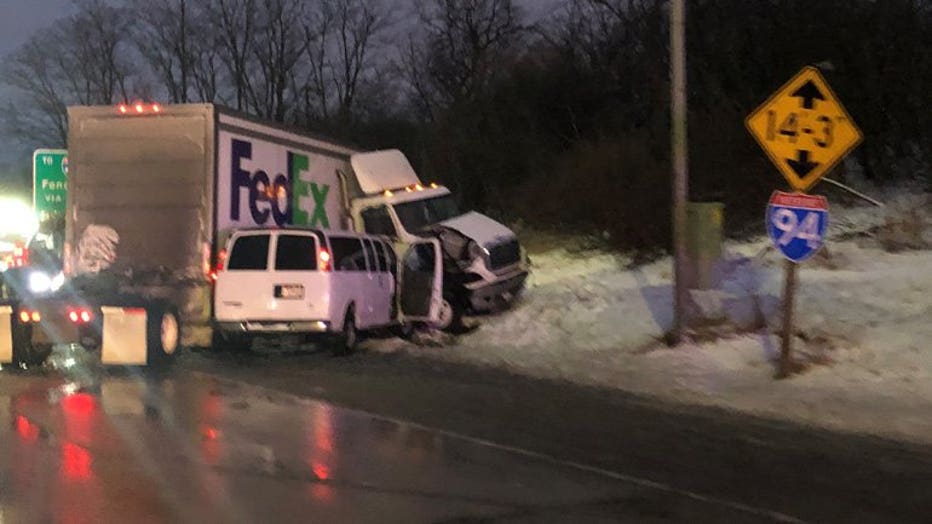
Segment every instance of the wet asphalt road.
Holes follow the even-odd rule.
[[[0,435],[0,522],[7,524],[34,522],[90,523],[109,522],[575,522],[666,522],[670,517],[757,522],[755,515],[526,454],[356,411],[179,369],[166,376],[137,371],[108,373],[80,384],[56,373],[0,375]]]
[[[171,373],[115,369],[74,386],[74,376],[57,373],[0,374],[0,522],[576,522],[767,522],[793,519],[816,522],[928,522],[932,509],[932,450],[882,440],[810,430],[709,410],[671,406],[621,393],[517,377],[494,370],[456,366],[410,355],[363,353],[337,359],[324,352],[278,351],[241,355],[203,352],[185,355]]]

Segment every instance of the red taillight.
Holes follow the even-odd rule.
[[[73,323],[89,323],[94,317],[93,313],[87,309],[70,309],[68,312],[68,319]]]
[[[19,316],[20,321],[23,323],[28,323],[30,320],[30,315],[28,311],[20,311]]]
[[[135,107],[137,113],[143,113],[144,109],[144,106],[141,104],[136,104]]]
[[[207,277],[210,282],[216,282],[218,278],[219,272],[223,271],[225,264],[227,256],[227,249],[222,249],[218,252],[217,256],[214,269],[207,272]]]
[[[161,107],[157,104],[153,104],[152,106],[152,110],[154,113],[158,113],[161,111]]]
[[[331,271],[331,256],[329,251],[325,249],[320,249],[318,256],[318,266],[320,271],[327,272]]]
[[[125,114],[128,112],[128,109],[126,105],[122,104],[119,107],[119,109],[120,113]]]

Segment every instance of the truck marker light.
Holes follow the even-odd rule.
[[[391,197],[393,195],[392,191],[388,190],[385,190],[383,194],[383,195],[387,197]]]
[[[415,184],[415,189],[418,191],[420,191],[424,189],[424,187],[422,185],[418,183],[419,184]]]
[[[410,186],[406,186],[405,189],[406,192],[412,192],[412,187]]]
[[[433,181],[430,185],[430,187],[434,189],[438,188],[438,184],[434,182]]]

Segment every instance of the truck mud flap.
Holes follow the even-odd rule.
[[[13,348],[12,325],[13,310],[12,306],[4,305],[0,307],[0,365],[11,364],[13,357]]]
[[[142,307],[126,307],[102,306],[101,310],[103,318],[101,348],[101,362],[105,364],[128,365],[145,365],[147,361],[147,310]]]

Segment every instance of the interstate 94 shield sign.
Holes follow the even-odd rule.
[[[775,191],[769,200],[766,216],[766,225],[768,233],[775,247],[788,259],[796,263],[806,260],[817,252],[823,245],[828,223],[828,200],[823,196]]]

